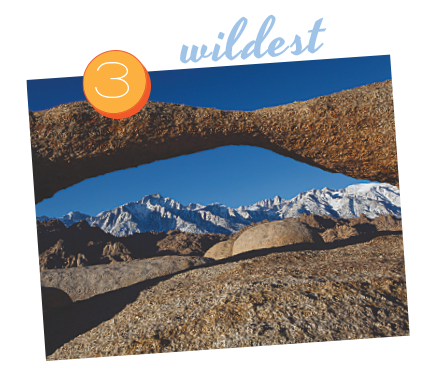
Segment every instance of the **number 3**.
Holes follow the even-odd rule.
[[[129,87],[128,83],[124,80],[121,78],[124,78],[128,73],[128,69],[124,64],[117,62],[106,62],[102,64],[97,68],[97,71],[99,71],[100,67],[106,64],[118,64],[123,66],[124,68],[125,66],[126,71],[125,75],[115,78],[109,78],[112,80],[119,80],[123,82],[127,85],[127,90],[123,95],[117,96],[106,96],[102,94],[98,91],[97,87],[95,87],[97,93],[101,96],[107,98],[120,98],[126,95],[129,91]]]

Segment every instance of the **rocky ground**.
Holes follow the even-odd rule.
[[[323,250],[269,253],[264,255],[248,252],[252,258],[226,259],[205,267],[197,268],[151,282],[144,282],[72,304],[68,307],[56,309],[44,316],[45,346],[48,360],[112,357],[152,351],[176,351],[191,349],[244,346],[291,342],[344,340],[409,335],[407,287],[404,280],[405,258],[401,251],[402,241],[396,236],[376,238],[368,242]]]
[[[44,313],[46,351],[48,360],[223,348],[367,338],[408,335],[409,331],[402,237],[398,222],[394,222],[398,229],[375,231],[347,238],[340,238],[315,245],[309,250],[295,245],[248,252],[196,268],[144,281],[99,295]],[[302,220],[313,221],[312,217],[302,217]]]
[[[44,292],[47,288],[60,290],[66,293],[72,302],[85,299],[147,280],[173,274],[206,264],[214,263],[214,260],[201,256],[174,256],[165,256],[106,265],[86,266],[86,267],[50,270],[41,272],[41,285]],[[42,301],[44,310],[50,310],[57,306],[56,301],[49,298],[45,298],[43,293]]]
[[[212,246],[217,243],[228,239],[227,235],[217,234],[193,234],[174,230],[167,232],[146,232],[123,237],[117,237],[106,233],[97,226],[92,227],[85,221],[81,221],[67,228],[61,221],[57,220],[37,222],[40,270],[61,269],[106,264],[114,264],[129,261],[170,255],[201,256]]]
[[[246,226],[240,231],[229,236],[221,234],[194,234],[173,230],[166,232],[148,232],[122,237],[117,237],[106,233],[97,226],[92,227],[85,221],[81,221],[67,228],[63,223],[58,220],[37,222],[40,270],[61,269],[106,264],[113,264],[135,260],[172,255],[195,256],[202,256],[219,242],[233,243],[245,232],[249,229],[270,222],[267,220]],[[371,221],[362,214],[359,218],[347,219],[303,214],[297,218],[286,218],[283,222],[292,221],[303,223],[312,230],[320,234],[325,242],[332,242],[344,239],[361,237],[383,231],[402,231],[402,222],[393,216],[380,216]],[[222,259],[212,255],[206,256],[216,259]],[[231,255],[232,250],[225,257]]]

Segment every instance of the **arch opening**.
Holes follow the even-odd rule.
[[[354,179],[340,174],[332,174],[263,149],[249,146],[229,146],[145,165],[135,168],[111,173],[84,181],[37,205],[37,221],[59,220],[67,227],[80,225],[80,221],[87,221],[89,225],[99,227],[114,238],[128,236],[138,233],[152,232],[171,235],[174,229],[177,233],[233,235],[249,225],[304,216],[330,217],[334,219],[358,218],[362,214],[371,219],[381,215],[391,215],[400,219],[399,191],[392,186]],[[51,203],[58,209],[57,213],[48,213]]]

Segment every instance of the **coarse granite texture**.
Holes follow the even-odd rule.
[[[228,111],[149,101],[137,114],[126,119],[117,120],[104,117],[98,113],[86,102],[74,102],[43,111],[29,112],[35,195],[36,203],[51,197],[58,191],[92,177],[161,160],[202,151],[228,145],[248,145],[261,147],[330,172],[341,173],[354,178],[398,184],[398,174],[392,86],[391,80],[387,80],[300,102],[252,111]]]
[[[332,249],[293,251],[284,250],[262,255],[250,252],[254,257],[237,260],[235,258],[219,261],[213,266],[194,269],[172,276],[144,282],[85,300],[45,314],[45,334],[47,359],[51,360],[137,354],[254,346],[409,335],[409,330],[402,236],[398,234],[381,235],[369,241],[350,245],[338,241]]]

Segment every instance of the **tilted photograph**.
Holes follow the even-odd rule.
[[[37,231],[39,262],[44,339],[47,361],[70,359],[390,337],[409,336],[409,328],[400,195],[390,55],[150,72],[151,88],[150,99],[138,113],[122,120],[103,117],[85,99],[81,76],[27,81]]]

